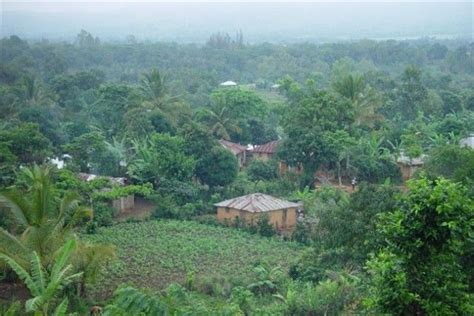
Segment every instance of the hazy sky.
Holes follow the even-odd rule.
[[[350,1],[338,2],[320,1],[306,2],[264,1],[256,2],[206,1],[169,2],[159,1],[108,1],[99,2],[75,1],[18,1],[1,3],[1,36],[16,34],[26,39],[37,39],[46,38],[60,40],[72,40],[82,28],[105,40],[120,40],[132,33],[139,40],[157,40],[191,42],[203,42],[214,32],[224,32],[233,33],[240,29],[244,34],[245,42],[268,41],[272,42],[287,41],[304,41],[370,38],[408,38],[426,36],[473,38],[473,1],[456,2],[452,1],[399,1],[395,2],[379,1]]]

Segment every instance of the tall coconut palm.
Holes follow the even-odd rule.
[[[333,85],[334,88],[338,93],[354,102],[360,97],[365,88],[365,84],[363,76],[357,74],[355,75],[350,74],[345,76],[339,80],[334,82]]]
[[[374,123],[383,119],[383,116],[377,113],[377,109],[382,103],[380,95],[373,89],[369,86],[367,86],[362,75],[356,74],[350,74],[345,76],[339,80],[334,82],[333,85],[334,90],[344,97],[350,100],[353,104],[355,115],[355,124],[358,125],[364,124],[373,127]]]
[[[196,114],[196,119],[207,126],[208,126],[210,133],[215,136],[226,140],[230,140],[230,135],[233,133],[240,133],[241,129],[238,125],[237,121],[231,117],[231,112],[229,107],[226,103],[226,100],[224,96],[214,99],[210,106],[205,108],[200,109]]]
[[[26,102],[30,106],[47,105],[51,105],[51,97],[47,94],[45,90],[39,81],[35,78],[30,76],[23,77],[22,84],[20,93],[20,98]]]
[[[142,94],[145,100],[144,105],[145,110],[154,110],[160,113],[173,124],[176,124],[179,117],[182,113],[187,111],[187,109],[183,104],[179,102],[179,96],[170,96],[167,83],[167,78],[156,69],[153,69],[150,73],[144,74],[139,87]]]

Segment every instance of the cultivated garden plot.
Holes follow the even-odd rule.
[[[200,279],[225,278],[230,281],[243,280],[254,275],[253,268],[261,263],[271,267],[280,266],[284,272],[305,248],[295,243],[262,237],[233,229],[222,227],[217,227],[186,221],[163,220],[138,223],[128,223],[117,225],[113,227],[100,229],[97,235],[87,236],[91,241],[116,245],[117,258],[106,265],[98,277],[98,281],[90,291],[91,295],[101,299],[109,296],[120,283],[129,282],[135,286],[148,288],[157,290],[166,288],[170,283],[175,282],[183,283],[189,274],[194,273],[196,280]]]

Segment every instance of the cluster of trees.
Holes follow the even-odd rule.
[[[96,226],[113,224],[113,213],[97,190],[109,190],[108,196],[125,193],[99,180],[85,185],[74,176],[78,172],[128,178],[134,189],[156,203],[155,218],[191,218],[212,211],[212,204],[222,199],[258,191],[305,201],[306,216],[291,237],[309,249],[283,280],[272,279],[270,271],[254,283],[233,289],[229,308],[215,313],[249,313],[258,309],[257,297],[274,298],[281,304],[272,312],[287,314],[331,314],[356,309],[395,314],[472,313],[472,273],[469,263],[472,258],[472,198],[474,180],[473,149],[459,147],[459,140],[471,134],[474,123],[474,67],[472,44],[449,41],[380,42],[368,41],[335,44],[245,45],[241,32],[233,39],[225,34],[214,34],[204,46],[163,43],[105,43],[83,30],[74,44],[41,42],[31,44],[15,36],[0,40],[0,189],[1,263],[9,266],[7,279],[18,275],[29,287],[32,297],[25,309],[31,311],[64,313],[71,298],[84,299],[84,282],[91,282],[101,262],[95,256],[114,253],[109,247],[86,244],[75,234],[79,231],[93,233]],[[113,314],[157,311],[196,312],[192,291],[173,286],[168,294],[152,295],[124,287],[104,312]],[[261,144],[281,138],[276,159],[267,162],[254,160],[242,171],[234,155],[219,144],[219,138],[243,144]],[[425,156],[425,165],[406,193],[397,190],[402,178],[396,162],[402,153],[411,159]],[[365,183],[352,195],[333,189],[312,190],[316,183],[346,184],[354,177]],[[59,171],[32,165],[48,164],[54,156],[65,160],[67,169]],[[303,169],[302,174],[279,174],[277,160]],[[263,219],[257,231],[264,235],[274,234]],[[231,79],[241,83],[235,87],[219,87],[219,82]],[[143,306],[123,305],[128,294]],[[96,213],[91,221],[88,208]],[[441,281],[445,287],[432,286]]]

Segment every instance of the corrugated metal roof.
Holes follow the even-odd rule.
[[[254,213],[259,212],[266,212],[283,209],[294,207],[298,207],[299,204],[291,202],[260,193],[255,193],[231,199],[215,204],[216,207],[223,207],[232,208],[240,210],[243,210]]]
[[[267,153],[271,154],[276,152],[276,149],[279,142],[279,140],[274,140],[276,141],[272,141],[265,144],[259,145],[255,145],[253,152],[258,153]]]
[[[242,145],[225,140],[221,139],[220,141],[219,139],[219,143],[227,149],[231,151],[236,155],[240,154],[242,152],[246,151],[247,147]]]

